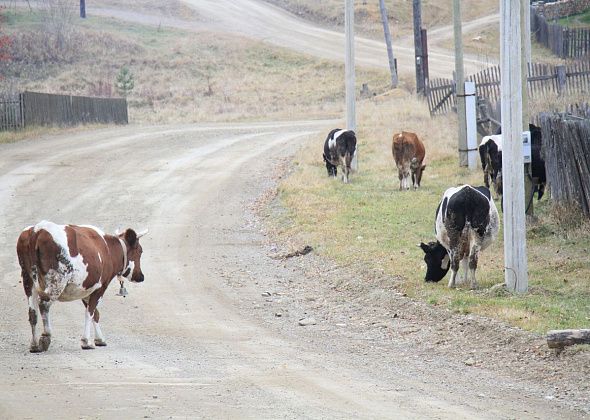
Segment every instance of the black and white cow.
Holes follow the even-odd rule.
[[[424,260],[427,265],[426,282],[439,282],[451,268],[451,277],[447,287],[455,287],[457,274],[460,264],[464,267],[464,282],[470,281],[470,287],[474,290],[477,286],[475,275],[480,251],[485,249],[496,239],[499,228],[499,215],[488,188],[465,185],[457,187],[452,187],[446,190],[436,211],[435,233],[437,241],[426,244],[421,242],[420,246],[425,253]]]
[[[483,137],[479,147],[479,152],[482,166],[484,173],[484,182],[486,187],[490,188],[490,180],[498,197],[503,194],[502,187],[502,144],[501,127],[495,135],[487,136]],[[545,163],[541,155],[542,143],[542,132],[540,128],[532,124],[529,124],[529,130],[531,133],[531,172],[534,183],[534,191],[538,192],[538,200],[540,200],[544,194],[546,183],[546,174]]]
[[[343,174],[342,178],[344,183],[348,183],[351,170],[351,163],[356,151],[356,137],[354,131],[350,130],[334,129],[328,135],[325,141],[324,148],[323,158],[326,164],[328,175],[335,177],[337,176],[337,167],[341,166]]]
[[[490,184],[493,185],[495,191],[498,196],[502,195],[502,184],[501,180],[502,162],[502,135],[491,135],[483,137],[478,148],[482,167],[484,174],[484,183],[487,188],[490,188]]]

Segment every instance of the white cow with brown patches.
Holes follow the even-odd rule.
[[[111,281],[118,277],[127,279],[133,282],[141,282],[145,279],[140,266],[142,248],[138,239],[148,231],[137,233],[131,229],[117,235],[109,235],[92,226],[60,225],[45,220],[36,225],[24,229],[18,238],[17,251],[25,293],[29,304],[29,320],[32,331],[31,352],[40,352],[48,350],[51,340],[51,325],[49,311],[51,305],[56,301],[82,300],[85,306],[85,325],[81,343],[82,349],[92,349],[94,345],[105,346],[106,342],[99,324],[99,314],[97,307]],[[36,329],[39,313],[43,322],[43,333],[39,336]],[[91,337],[93,328],[95,334],[93,343]]]

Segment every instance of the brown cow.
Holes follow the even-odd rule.
[[[131,229],[117,235],[106,235],[98,228],[91,226],[59,225],[45,220],[36,225],[27,228],[20,234],[17,244],[17,251],[25,293],[28,299],[29,309],[29,320],[32,331],[31,352],[40,352],[48,350],[51,340],[51,326],[49,314],[50,306],[56,301],[71,301],[81,299],[86,307],[84,333],[81,340],[82,349],[92,349],[94,345],[105,346],[106,342],[100,328],[98,306],[110,282],[118,276],[121,281],[125,278],[133,282],[141,282],[145,279],[140,266],[142,248],[138,239],[148,231],[137,233]],[[36,327],[39,312],[43,322],[43,333],[39,338]],[[93,326],[95,334],[94,344],[91,340],[91,330]]]
[[[420,185],[422,174],[426,167],[423,163],[425,155],[425,149],[422,142],[415,133],[402,131],[401,133],[394,134],[393,138],[392,149],[393,156],[397,167],[400,181],[400,190],[405,189],[410,189],[410,174],[413,186],[416,190]]]

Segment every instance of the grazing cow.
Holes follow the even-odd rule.
[[[328,175],[335,177],[337,176],[337,167],[341,166],[343,174],[342,178],[344,183],[348,183],[351,170],[351,163],[356,151],[356,137],[354,131],[350,130],[334,129],[328,135],[325,141],[324,148],[323,158],[326,164]]]
[[[495,191],[498,196],[502,196],[502,144],[501,127],[495,135],[483,137],[479,147],[479,152],[484,174],[484,183],[489,189],[489,180],[491,180]],[[531,172],[533,180],[535,181],[534,190],[538,192],[538,200],[540,200],[544,194],[546,183],[546,176],[545,163],[541,155],[542,143],[542,132],[540,128],[532,124],[529,124],[529,130],[531,133]]]
[[[456,286],[456,278],[460,263],[464,266],[464,282],[469,280],[472,290],[477,287],[475,275],[480,251],[485,249],[496,239],[499,228],[499,216],[495,205],[488,188],[465,185],[458,187],[453,187],[446,190],[436,211],[435,233],[437,241],[426,244],[421,242],[420,246],[425,253],[424,260],[427,265],[426,282],[438,282],[444,277],[450,268],[452,274],[447,286],[451,288]]]
[[[401,133],[393,134],[392,151],[395,162],[398,169],[398,174],[400,181],[400,190],[410,190],[410,174],[414,189],[417,189],[420,185],[422,174],[426,167],[423,163],[425,155],[425,149],[422,142],[415,133],[402,131]]]
[[[137,233],[131,229],[116,235],[107,235],[97,228],[91,226],[59,225],[45,220],[36,225],[27,228],[20,234],[17,244],[17,251],[25,293],[28,299],[29,309],[29,320],[32,331],[31,352],[40,352],[48,350],[51,339],[51,325],[49,313],[50,306],[56,301],[71,301],[81,299],[85,307],[85,325],[81,343],[82,349],[91,349],[95,346],[107,346],[99,324],[99,314],[97,307],[111,281],[118,276],[121,281],[125,278],[133,282],[143,282],[144,278],[140,264],[142,249],[138,239],[148,231]],[[43,332],[40,338],[36,328],[39,312],[43,322]],[[93,326],[95,334],[94,344],[91,340],[91,330]]]
[[[483,137],[478,149],[482,167],[484,174],[484,183],[487,188],[490,188],[490,180],[498,197],[502,194],[501,172],[502,170],[502,135],[492,135]]]

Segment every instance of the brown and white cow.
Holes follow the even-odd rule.
[[[415,133],[402,131],[401,133],[393,134],[392,151],[395,162],[398,169],[398,173],[400,181],[400,190],[406,189],[410,189],[410,176],[411,176],[413,188],[417,189],[420,185],[422,174],[426,166],[423,162],[425,155],[425,150],[424,145]]]
[[[116,235],[109,235],[92,226],[60,225],[45,220],[36,225],[24,229],[18,238],[17,251],[25,293],[28,299],[29,309],[29,320],[32,331],[31,352],[40,352],[48,350],[51,340],[51,323],[49,313],[50,306],[57,301],[83,300],[85,308],[85,325],[81,343],[82,349],[91,349],[95,346],[107,346],[99,324],[99,313],[97,308],[110,282],[117,277],[135,282],[143,282],[144,278],[140,264],[142,249],[138,239],[148,231],[137,233],[131,229]],[[36,329],[39,313],[43,322],[43,333],[39,336]],[[94,343],[90,340],[93,326],[95,334]]]

